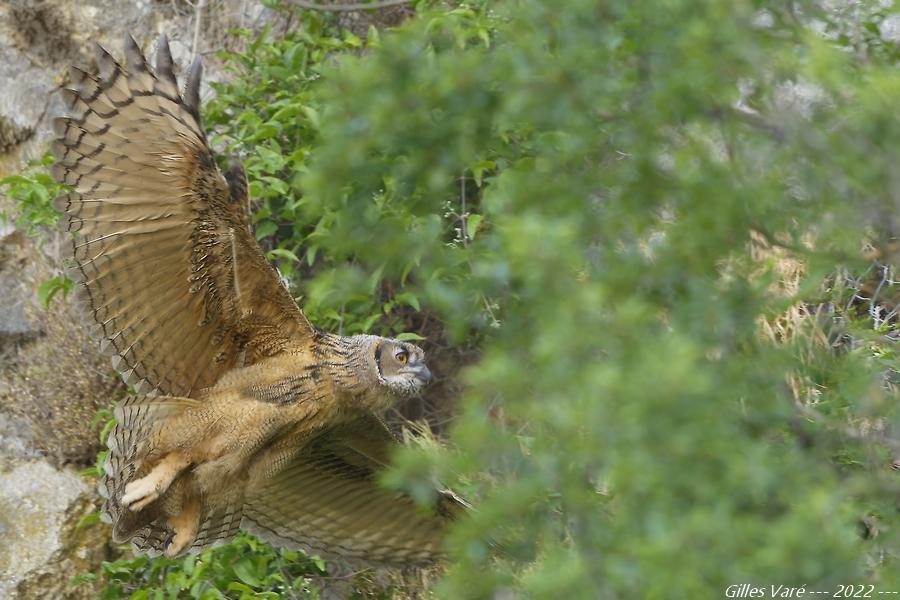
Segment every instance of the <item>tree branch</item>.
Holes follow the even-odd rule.
[[[197,56],[199,44],[201,27],[202,13],[206,0],[198,0],[195,6],[194,28],[192,44],[192,60]]]

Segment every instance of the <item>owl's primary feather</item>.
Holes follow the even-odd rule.
[[[407,343],[373,336],[340,337],[312,328],[258,247],[251,232],[246,178],[238,165],[220,174],[201,127],[199,108],[200,63],[193,64],[183,96],[179,93],[168,43],[160,38],[154,72],[131,37],[126,40],[127,69],[102,48],[97,51],[98,74],[72,69],[73,88],[64,94],[72,115],[55,120],[55,177],[73,190],[58,200],[66,229],[73,233],[73,259],[84,302],[117,369],[144,395],[122,402],[116,409],[106,476],[100,487],[107,500],[103,515],[114,524],[113,536],[146,553],[173,555],[231,539],[240,524],[274,543],[352,558],[385,563],[425,562],[437,558],[445,525],[465,504],[448,491],[438,492],[436,511],[426,511],[404,496],[380,488],[375,479],[396,442],[375,414],[403,395],[418,391],[430,378],[421,349]]]
[[[232,199],[227,182],[217,169],[201,128],[196,103],[200,66],[195,62],[185,102],[178,93],[167,43],[160,41],[155,77],[131,37],[126,44],[128,72],[101,48],[97,54],[99,77],[72,68],[75,89],[64,94],[73,116],[56,119],[55,177],[75,190],[61,199],[60,206],[70,215],[66,225],[75,235],[76,277],[84,283],[89,310],[120,362],[116,366],[139,391],[188,396],[194,391],[212,385],[226,371],[284,350],[288,345],[305,343],[313,330],[273,272],[247,227],[245,205]]]

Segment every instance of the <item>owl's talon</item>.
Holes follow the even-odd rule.
[[[161,460],[146,476],[128,483],[125,487],[121,503],[133,511],[139,511],[155,500],[168,489],[173,481],[190,462],[185,456],[175,453],[171,453]]]
[[[157,484],[156,478],[152,478],[152,474],[129,483],[125,488],[125,493],[121,499],[122,504],[132,511],[139,511],[158,498],[160,493]]]
[[[193,497],[188,500],[184,505],[181,513],[170,518],[168,522],[169,525],[175,533],[165,550],[164,554],[168,559],[176,556],[184,549],[192,544],[196,537],[199,526],[200,508],[199,498]]]
[[[191,540],[187,535],[177,531],[169,543],[164,552],[164,556],[167,558],[172,558],[178,555]]]
[[[147,496],[142,499],[127,506],[128,509],[134,512],[138,512],[154,501],[159,497],[159,494],[155,493]]]

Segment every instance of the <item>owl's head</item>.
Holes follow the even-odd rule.
[[[433,377],[424,360],[424,351],[416,345],[394,339],[384,338],[375,338],[371,346],[371,359],[376,372],[378,382],[395,394],[401,396],[410,396],[419,392],[432,381]]]

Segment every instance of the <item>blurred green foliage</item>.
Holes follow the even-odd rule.
[[[897,419],[895,322],[857,299],[861,280],[840,274],[866,274],[861,245],[897,236],[896,164],[900,155],[898,44],[887,32],[892,12],[880,1],[853,3],[853,10],[803,2],[672,0],[666,2],[510,1],[433,4],[396,31],[371,33],[367,41],[336,29],[330,17],[306,10],[300,27],[283,37],[248,38],[246,51],[224,56],[234,75],[203,112],[223,161],[241,157],[252,185],[256,234],[290,281],[310,318],[330,330],[400,334],[413,339],[417,315],[428,314],[439,336],[479,348],[479,359],[459,375],[466,386],[446,452],[415,447],[401,453],[385,482],[426,501],[435,477],[474,500],[478,509],[454,527],[448,541],[448,570],[434,592],[444,597],[721,598],[730,584],[789,585],[834,592],[839,584],[872,583],[881,591],[900,590],[896,473],[889,467],[900,442],[891,437]],[[244,537],[225,547],[185,561],[119,561],[104,568],[107,597],[261,597],[291,589],[299,597],[323,567],[296,554],[279,553]]]
[[[318,586],[309,578],[325,574],[324,562],[317,558],[308,558],[303,553],[274,549],[269,545],[243,533],[225,546],[175,560],[150,559],[146,557],[124,558],[102,564],[101,573],[80,576],[74,583],[93,580],[101,575],[105,582],[100,599],[107,600],[126,598],[133,600],[159,600],[182,597],[209,600],[224,598],[259,599],[303,598],[318,598]]]
[[[0,190],[14,202],[16,209],[15,226],[29,235],[34,235],[43,228],[57,224],[59,214],[53,209],[52,202],[60,193],[62,188],[47,171],[54,161],[52,154],[48,153],[39,160],[31,161],[23,173],[0,178]],[[7,222],[10,216],[0,209],[0,221]]]
[[[895,234],[895,168],[900,123],[896,115],[900,78],[887,40],[865,44],[885,15],[873,10],[835,16],[814,3],[678,1],[647,3],[574,0],[566,3],[508,2],[424,14],[364,56],[345,56],[322,77],[320,142],[302,184],[305,214],[330,213],[332,238],[320,248],[325,256],[350,258],[357,270],[403,282],[458,340],[481,335],[481,359],[463,373],[467,388],[451,438],[455,453],[405,452],[388,480],[421,496],[432,475],[476,497],[478,509],[450,535],[450,570],[438,590],[445,597],[685,598],[721,596],[730,583],[804,585],[811,590],[834,590],[842,582],[877,582],[881,589],[897,589],[897,509],[887,442],[898,404],[883,375],[897,366],[891,342],[847,308],[847,298],[821,284],[839,265],[862,271],[861,241]],[[795,323],[800,333],[775,346],[759,328],[801,300],[809,306],[830,301],[826,324],[845,323],[855,343],[836,348],[815,342],[816,319]],[[780,262],[772,248],[807,265],[797,292],[774,293]],[[751,254],[753,231],[770,246],[769,260]],[[877,522],[878,537],[864,540],[859,522]],[[829,34],[839,27],[869,32],[849,38]]]
[[[232,160],[240,160],[247,174],[254,203],[253,220],[256,236],[266,246],[268,256],[291,283],[298,283],[311,272],[343,266],[347,257],[320,254],[321,245],[330,245],[337,234],[331,227],[331,214],[325,211],[304,212],[303,208],[308,202],[302,192],[300,181],[319,142],[318,131],[320,106],[316,93],[323,66],[334,52],[353,52],[364,47],[365,43],[353,34],[329,25],[328,16],[312,12],[304,17],[302,25],[281,38],[273,39],[266,33],[252,36],[250,32],[239,32],[248,39],[245,51],[221,54],[232,79],[224,83],[213,84],[217,96],[204,107],[204,124],[215,132],[210,138],[224,166]],[[378,329],[383,332],[392,331],[402,324],[396,319],[379,321],[397,306],[419,307],[415,296],[378,288],[382,281],[378,271],[353,278],[329,279],[309,289],[303,303],[311,319],[325,328],[351,334]]]

